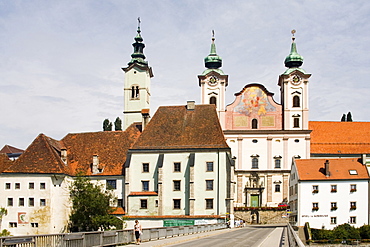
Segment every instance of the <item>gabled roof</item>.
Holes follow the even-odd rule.
[[[59,154],[61,146],[60,142],[53,139],[43,134],[39,134],[36,138],[21,156],[15,161],[14,161],[13,165],[3,171],[5,173],[47,173],[64,174],[69,172],[68,168],[62,161]]]
[[[348,180],[365,179],[369,179],[368,172],[366,166],[361,164],[356,158],[341,158],[337,159],[300,159],[295,160],[298,176],[298,180],[302,181],[303,180]],[[326,176],[325,163],[328,160],[329,162],[329,170],[330,176]],[[356,170],[358,174],[350,174],[349,170]]]
[[[222,149],[229,148],[226,142],[217,115],[215,105],[195,105],[195,110],[187,109],[187,106],[160,106],[155,114],[144,130],[142,134],[132,148],[136,150],[177,149],[193,149],[218,148]]]
[[[131,147],[141,133],[136,124],[133,124],[124,131],[107,131],[84,133],[69,134],[62,139],[63,142],[67,151],[67,163],[71,170],[71,175],[75,175],[79,172],[82,172],[86,175],[122,175],[128,149]],[[91,168],[94,155],[98,155],[99,163],[99,167],[103,168],[101,173],[93,174]]]
[[[8,145],[4,145],[4,147],[0,150],[0,154],[8,154],[19,153],[23,153],[24,151],[24,150]]]
[[[370,153],[370,122],[335,122],[313,121],[309,121],[309,129],[312,130],[311,135],[311,154],[360,154]]]

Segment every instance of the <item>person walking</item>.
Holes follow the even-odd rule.
[[[135,236],[136,240],[136,245],[140,245],[141,239],[140,240],[140,236],[142,233],[142,229],[141,225],[140,225],[138,220],[135,220],[134,231]]]

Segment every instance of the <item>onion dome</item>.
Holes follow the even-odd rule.
[[[211,69],[217,69],[221,67],[222,65],[222,58],[216,54],[216,46],[214,42],[215,41],[214,32],[213,30],[213,34],[211,48],[210,53],[208,56],[204,58],[205,66],[206,68]]]
[[[138,25],[137,34],[135,38],[134,37],[135,43],[132,44],[133,48],[134,46],[134,51],[131,55],[131,61],[127,64],[130,65],[136,63],[143,65],[148,65],[148,62],[144,60],[146,58],[143,52],[144,47],[145,49],[145,44],[143,43],[143,39],[141,35],[140,24],[141,22],[139,17],[138,19]]]
[[[293,30],[292,31],[293,36],[292,38],[292,42],[290,54],[286,57],[285,62],[284,62],[286,67],[291,68],[296,68],[300,67],[303,63],[303,57],[297,53],[297,51],[294,34],[297,31]]]

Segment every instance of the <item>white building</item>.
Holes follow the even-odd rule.
[[[194,105],[194,102],[188,102],[187,106],[168,106],[159,108],[133,147],[129,151],[125,177],[126,181],[126,211],[128,215],[220,215],[233,214],[233,163],[230,156],[230,149],[226,143],[213,105]]]
[[[309,222],[311,228],[319,228],[332,229],[336,226],[341,224],[348,223],[355,227],[359,227],[365,224],[369,224],[369,211],[368,207],[369,191],[369,177],[366,166],[361,163],[357,158],[342,158],[340,159],[327,159],[293,160],[290,181],[290,197],[289,202],[291,211],[290,222],[297,226],[304,226],[305,222]]]

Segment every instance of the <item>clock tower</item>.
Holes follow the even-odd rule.
[[[143,42],[143,39],[141,35],[140,24],[140,19],[138,19],[138,24],[137,34],[134,40],[136,41],[132,44],[134,48],[134,52],[131,56],[131,60],[126,68],[122,68],[125,74],[124,89],[124,115],[123,128],[124,130],[134,122],[143,122],[143,128],[149,119],[150,99],[150,80],[153,76],[152,68],[148,66],[148,62],[144,60],[146,58],[143,52],[145,45]]]
[[[206,57],[204,59],[206,70],[204,70],[202,74],[198,76],[199,81],[199,85],[201,88],[201,104],[215,104],[217,112],[222,128],[224,128],[225,124],[225,96],[226,88],[228,85],[228,75],[225,75],[223,71],[220,69],[222,65],[222,58],[217,55],[215,42],[214,31],[213,33],[210,54]]]
[[[283,109],[283,130],[308,130],[309,114],[308,84],[311,74],[306,73],[300,66],[303,64],[303,57],[297,53],[297,49],[294,35],[296,31],[292,30],[293,35],[290,54],[285,58],[285,65],[287,69],[283,74],[279,76],[279,80],[278,85],[280,86],[281,98]]]

